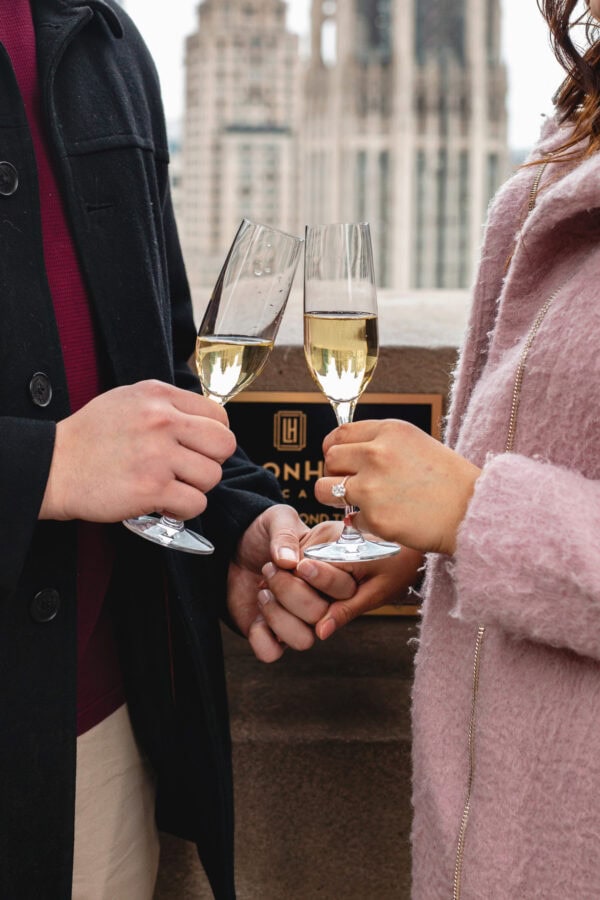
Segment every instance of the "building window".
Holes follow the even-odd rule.
[[[389,213],[391,189],[390,176],[390,155],[388,150],[379,153],[379,217],[378,240],[378,282],[386,288],[389,284],[389,264],[388,260],[389,228]]]
[[[436,270],[435,281],[436,287],[441,288],[445,287],[446,263],[447,210],[448,168],[448,150],[444,147],[438,153],[437,188],[437,211],[436,234]]]
[[[459,220],[458,224],[459,230],[458,251],[459,255],[458,288],[468,288],[470,279],[469,262],[469,164],[469,153],[466,149],[460,152],[459,163]]]
[[[424,150],[418,150],[416,156],[416,176],[415,183],[416,195],[415,209],[416,213],[415,222],[414,282],[416,288],[425,287],[424,257],[425,247],[425,219],[426,197],[426,158]]]
[[[499,184],[499,157],[497,153],[488,153],[487,168],[487,190],[488,202],[492,199],[496,192]]]
[[[382,62],[387,62],[391,59],[392,49],[391,4],[390,0],[355,0],[356,4],[358,34],[357,39],[357,56],[362,61],[378,60]]]
[[[365,220],[367,216],[366,211],[367,167],[367,155],[365,151],[359,151],[356,156],[356,183],[357,187],[356,198],[356,214],[359,221]]]
[[[486,40],[487,60],[489,65],[495,65],[499,62],[498,55],[497,36],[499,32],[499,28],[497,23],[498,11],[498,0],[486,0]]]
[[[448,59],[453,59],[461,65],[465,64],[466,31],[465,0],[447,0],[443,4],[438,0],[414,0],[415,16],[415,54],[418,65],[433,61],[442,62]]]

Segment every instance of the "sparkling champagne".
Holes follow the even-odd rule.
[[[377,316],[371,313],[327,312],[307,312],[304,317],[304,347],[307,363],[312,376],[326,397],[333,403],[348,403],[360,397],[371,378],[377,362],[378,347]]]
[[[223,405],[231,398],[243,390],[260,374],[266,363],[274,341],[261,338],[235,335],[209,335],[204,334],[197,337],[195,358],[198,375],[205,394]]]

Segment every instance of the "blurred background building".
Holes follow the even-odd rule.
[[[185,256],[193,289],[211,285],[239,220],[245,215],[300,233],[305,222],[368,220],[372,226],[379,286],[395,290],[466,288],[471,282],[488,201],[509,171],[506,104],[507,78],[500,52],[500,0],[313,0],[308,58],[300,56],[298,37],[286,28],[286,3],[281,0],[204,0],[197,9],[197,30],[186,40],[186,97],[178,207]]]
[[[182,205],[179,211],[185,257],[192,287],[212,284],[227,248],[243,215],[295,231],[298,225],[300,109],[302,89],[302,69],[297,36],[286,29],[286,3],[281,0],[205,0],[198,7],[198,30],[187,39],[185,64],[186,70],[185,118],[183,134]]]

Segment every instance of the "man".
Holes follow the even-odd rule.
[[[275,561],[280,578],[295,567],[305,529],[292,509],[279,505],[276,484],[237,450],[224,411],[199,395],[197,381],[187,366],[195,336],[189,296],[169,195],[167,142],[155,69],[133,24],[113,0],[0,0],[0,305],[0,677],[0,898],[105,898],[150,899],[157,865],[156,825],[196,842],[216,898],[234,898],[230,753],[219,622],[225,611],[263,659],[277,659],[285,642],[302,649],[313,641],[312,630],[297,616],[316,623],[327,607],[319,594],[291,574],[288,607],[274,632],[258,614],[257,596],[265,563]],[[157,510],[197,522],[217,547],[213,558],[198,558],[163,550],[125,531],[119,520]],[[349,575],[326,573],[322,567],[311,584],[344,599],[356,587]]]

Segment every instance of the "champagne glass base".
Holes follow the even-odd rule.
[[[308,547],[304,550],[304,555],[310,558],[333,563],[350,563],[362,561],[371,561],[396,555],[401,550],[401,546],[397,544],[364,537],[358,540],[346,540],[342,539],[335,542],[324,543]]]
[[[208,555],[214,553],[214,547],[207,539],[184,527],[177,528],[165,522],[156,516],[148,515],[125,520],[122,523],[131,531],[144,538],[163,547],[197,555]]]

